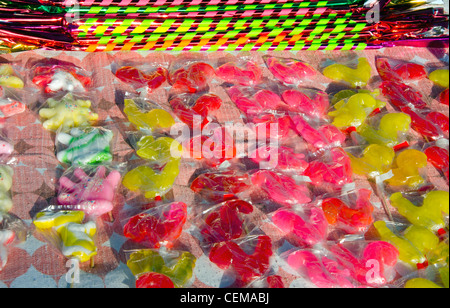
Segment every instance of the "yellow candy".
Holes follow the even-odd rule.
[[[381,240],[388,242],[395,246],[399,251],[399,259],[404,262],[415,268],[420,264],[424,264],[427,260],[424,254],[408,240],[393,233],[386,225],[385,221],[377,221],[373,223],[376,230],[377,230]]]
[[[333,118],[332,124],[339,128],[351,127],[352,126],[357,128],[366,120],[367,116],[371,113],[377,108],[383,108],[386,104],[386,103],[376,99],[375,96],[379,93],[376,91],[372,93],[367,93],[363,92],[357,93],[347,98],[341,100],[334,105],[334,110],[328,113],[328,117],[329,116]]]
[[[150,167],[145,165],[139,166],[127,173],[123,179],[123,185],[131,191],[140,191],[144,192],[145,197],[151,199],[164,196],[172,187],[179,173],[179,165],[180,159],[175,159],[173,158],[165,165],[161,172],[157,172]]]
[[[414,189],[418,187],[425,182],[420,173],[421,168],[427,167],[427,156],[423,152],[413,149],[408,149],[403,151],[396,157],[395,162],[396,168],[392,169],[393,175],[394,176],[387,180],[388,185],[399,186],[407,186]]]
[[[338,81],[343,81],[350,84],[353,88],[366,86],[371,76],[371,67],[369,63],[366,58],[359,58],[357,68],[353,69],[345,65],[336,63],[331,65],[327,67],[323,70],[323,75],[333,80]]]
[[[36,219],[32,223],[39,229],[45,230],[46,229],[55,228],[55,230],[58,230],[60,226],[70,223],[81,223],[84,218],[84,211],[69,211],[51,212],[47,212],[43,211],[45,212],[40,212],[36,215]]]
[[[390,169],[395,156],[395,152],[392,148],[382,145],[374,144],[370,144],[364,151],[362,157],[356,157],[350,153],[347,153],[351,161],[353,173],[360,175],[365,175],[369,177],[374,177],[386,173]]]
[[[431,191],[425,196],[421,206],[417,206],[403,196],[401,192],[398,192],[391,195],[390,200],[393,207],[412,224],[426,228],[433,232],[440,232],[445,229],[446,225],[443,213],[447,215],[449,214],[449,193],[445,191]]]
[[[404,113],[390,113],[383,116],[380,121],[378,130],[374,129],[374,128],[364,124],[358,129],[358,133],[370,144],[376,144],[385,145],[391,147],[395,146],[398,142],[399,133],[405,133],[409,131],[411,122],[411,117]]]
[[[434,71],[429,74],[429,79],[435,83],[435,84],[444,88],[448,88],[449,86],[449,70],[445,69],[439,69]]]
[[[409,280],[408,280],[405,285],[405,288],[443,288],[431,281],[423,278],[414,278]]]
[[[10,64],[0,64],[0,86],[5,86],[13,88],[21,88],[25,87],[23,82],[19,77],[15,76],[15,72]]]
[[[166,163],[170,159],[172,158],[172,154],[177,154],[181,156],[182,152],[182,145],[177,141],[169,137],[162,137],[155,139],[151,136],[143,136],[136,145],[140,148],[137,151],[137,155],[145,159],[151,160],[156,162],[161,165]]]
[[[93,238],[96,232],[96,224],[92,221],[82,224],[84,217],[84,211],[61,211],[59,212],[41,212],[36,215],[36,218],[33,222],[36,227],[41,230],[48,230],[53,229],[58,235],[62,242],[61,249],[63,255],[69,258],[77,258],[81,263],[90,260],[98,253]]]
[[[166,111],[162,109],[153,109],[147,112],[142,112],[133,100],[129,99],[125,99],[124,104],[124,111],[127,116],[129,121],[134,124],[138,128],[150,129],[163,128],[169,128],[176,123],[171,114]]]
[[[92,112],[90,108],[92,103],[88,100],[74,99],[70,93],[60,100],[58,100],[51,98],[47,100],[49,108],[43,108],[39,110],[39,114],[42,118],[47,119],[43,123],[43,127],[48,130],[55,131],[61,128],[69,128],[81,126],[88,124],[98,119],[98,114]]]

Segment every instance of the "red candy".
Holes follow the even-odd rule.
[[[358,192],[358,197],[355,205],[348,205],[340,199],[336,198],[328,198],[322,201],[322,208],[327,220],[330,225],[335,225],[348,232],[349,233],[357,233],[366,231],[368,227],[372,224],[373,220],[372,214],[374,209],[370,201],[371,191],[366,189],[360,189]]]
[[[424,137],[432,140],[436,140],[442,137],[442,129],[434,124],[443,124],[439,122],[433,122],[433,115],[429,118],[423,116],[416,112],[412,109],[408,107],[404,107],[400,110],[407,114],[411,117],[411,127],[420,134]],[[437,114],[435,121],[442,121],[442,118]]]
[[[321,91],[317,92],[314,98],[310,98],[309,96],[302,92],[297,90],[291,89],[292,90],[287,90],[282,93],[282,97],[285,102],[290,106],[292,110],[297,112],[302,113],[310,117],[324,118],[327,113],[329,106],[329,100],[327,94]]]
[[[220,173],[205,173],[198,176],[191,184],[191,190],[199,194],[208,201],[215,202],[221,202],[238,198],[237,194],[250,188],[251,185],[250,178],[247,174],[238,174],[231,171]]]
[[[143,87],[147,87],[149,93],[161,86],[166,80],[167,72],[165,68],[158,67],[155,72],[150,74],[146,74],[140,70],[134,67],[130,66],[124,66],[116,71],[115,75],[122,81],[129,83],[138,88]]]
[[[422,99],[422,94],[416,91],[411,87],[405,84],[398,82],[385,81],[379,86],[383,94],[394,106],[400,109],[406,107],[410,108],[409,106],[411,105],[418,109],[424,109],[428,107],[427,103]]]
[[[35,75],[32,80],[33,83],[43,88],[45,93],[51,93],[55,92],[49,86],[50,83],[52,83],[55,74],[59,71],[64,72],[72,76],[85,88],[91,84],[91,80],[88,76],[78,73],[78,67],[71,65],[67,65],[61,64],[63,65],[56,65],[40,66],[36,67],[35,71]]]
[[[449,179],[449,151],[446,149],[436,146],[432,146],[424,150],[424,152],[427,157],[427,159],[434,167],[442,172],[447,178],[448,181]]]
[[[274,77],[283,82],[287,84],[298,84],[307,78],[310,78],[316,75],[316,71],[309,65],[301,61],[293,59],[280,58],[272,57],[266,57],[265,61],[268,68],[274,76]]]
[[[257,84],[260,80],[262,75],[261,69],[254,62],[249,61],[245,63],[245,68],[241,68],[237,66],[232,63],[226,63],[217,68],[216,71],[216,75],[227,82],[233,83],[245,86],[249,86]]]
[[[181,202],[173,202],[162,209],[159,218],[156,213],[154,214],[147,212],[136,215],[131,218],[124,227],[124,236],[131,239],[136,242],[141,243],[150,248],[158,248],[164,245],[168,248],[172,248],[174,243],[182,233],[182,229],[187,219],[187,207],[185,203]],[[169,210],[165,208],[169,206]]]
[[[227,201],[216,210],[209,214],[205,219],[206,226],[202,228],[201,233],[205,238],[208,243],[215,243],[235,239],[241,237],[243,233],[243,222],[239,214],[249,214],[253,212],[253,206],[245,201],[239,200],[231,200]]]
[[[271,238],[265,235],[262,235],[257,238],[253,253],[249,254],[234,241],[228,241],[215,244],[210,251],[209,256],[210,261],[216,264],[220,269],[225,270],[232,267],[236,275],[237,280],[245,285],[253,280],[262,276],[269,270],[270,264],[270,259],[273,253],[272,248],[272,243]]]
[[[192,129],[194,125],[196,115],[201,122],[200,127],[202,130],[205,125],[209,123],[208,116],[212,113],[216,111],[221,107],[222,101],[217,95],[211,94],[204,94],[196,99],[194,105],[188,108],[187,103],[183,97],[176,97],[170,100],[169,103],[177,116],[180,120],[186,124]]]
[[[169,82],[172,86],[172,89],[177,93],[194,93],[201,92],[207,89],[209,80],[212,79],[215,74],[213,67],[206,63],[201,62],[197,62],[190,65],[187,69],[181,68],[177,70],[169,75]]]
[[[445,105],[449,106],[449,90],[448,88],[446,89],[440,93],[439,98],[440,103]]]
[[[268,170],[260,170],[252,175],[252,183],[260,188],[266,194],[268,198],[277,203],[289,207],[298,204],[304,204],[311,201],[310,194],[307,186],[299,184],[291,177]]]
[[[399,64],[395,67],[394,68],[394,72],[403,80],[419,80],[427,77],[427,73],[424,66],[419,64],[413,63],[401,63],[403,64]]]
[[[170,278],[164,275],[159,273],[150,272],[142,275],[137,278],[136,283],[136,288],[174,288],[174,285]]]

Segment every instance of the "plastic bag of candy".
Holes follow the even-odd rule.
[[[149,99],[137,97],[131,93],[125,93],[123,105],[123,111],[128,121],[132,123],[137,130],[141,130],[148,133],[170,132],[171,127],[176,124],[176,118],[169,106],[161,106]]]
[[[169,97],[169,103],[174,113],[180,121],[187,125],[191,129],[203,129],[209,122],[217,121],[215,117],[222,105],[222,99],[217,95],[205,92],[198,92],[194,93],[183,93]]]
[[[165,85],[168,77],[167,63],[157,63],[138,61],[122,60],[124,61],[113,61],[111,64],[111,70],[115,77],[123,83],[133,91],[145,95],[149,95],[155,92],[159,88]]]
[[[142,249],[140,250],[128,251],[127,260],[127,266],[136,279],[136,288],[176,288],[189,287],[195,278],[194,273],[195,266],[197,261],[194,255],[187,251],[179,251],[171,250],[169,251],[162,249],[157,250],[153,249]]]
[[[309,248],[319,244],[325,242],[328,236],[328,225],[327,218],[322,208],[318,207],[304,205],[291,208],[281,208],[269,214],[270,220],[278,229],[283,238],[295,247]]]
[[[449,106],[449,69],[448,65],[444,66],[441,66],[429,68],[428,75],[428,79],[432,81],[436,90],[439,94],[436,98],[442,105]]]
[[[281,93],[281,97],[284,102],[290,106],[290,111],[301,114],[305,118],[311,120],[315,119],[320,120],[328,120],[327,112],[329,111],[330,105],[329,97],[327,93],[321,90],[313,88],[305,88],[279,87],[279,92]]]
[[[261,233],[255,233],[238,239],[227,241],[217,243],[210,247],[208,252],[209,260],[222,270],[227,280],[232,281],[229,285],[239,287],[244,287],[250,283],[260,278],[265,277],[270,272],[272,260],[274,256],[273,245],[272,241],[270,237]]]
[[[190,93],[207,92],[209,89],[211,81],[216,78],[215,70],[211,64],[204,61],[199,54],[199,56],[185,54],[181,54],[170,63],[168,70],[168,81],[171,86],[169,93],[173,94]]]
[[[449,180],[449,143],[448,139],[439,139],[438,141],[425,144],[423,150],[423,151],[427,157],[428,162],[432,164],[441,174],[445,176],[448,184]]]
[[[25,86],[21,73],[18,69],[18,63],[10,62],[0,58],[0,122],[2,122],[7,118],[23,112],[26,110],[27,106],[23,99],[23,90]]]
[[[95,219],[107,213],[111,221],[113,221],[113,217],[112,213],[117,202],[116,197],[121,180],[124,167],[124,164],[103,164],[101,165],[73,165],[64,171],[59,180],[57,195],[57,203],[61,209],[83,211],[86,217],[90,219]]]
[[[56,94],[49,98],[41,97],[38,103],[35,107],[45,129],[56,133],[58,130],[67,129],[75,127],[90,126],[94,125],[98,122],[99,116],[92,108],[94,104],[90,95],[86,94],[80,95],[70,92],[65,94],[61,93]]]
[[[196,227],[199,238],[202,246],[208,246],[221,242],[237,239],[243,237],[249,234],[257,227],[252,219],[254,213],[254,209],[253,205],[245,201],[237,199],[231,199],[218,204],[212,205],[198,204],[194,209],[193,217],[192,221]]]
[[[23,78],[21,75],[20,69],[18,69],[18,65],[14,62],[7,61],[6,59],[0,58],[0,88],[7,88],[20,89],[24,87],[24,83]]]
[[[59,250],[64,257],[76,260],[81,263],[89,261],[91,268],[95,266],[94,258],[97,254],[97,246],[96,242],[97,228],[96,222],[87,218],[84,212],[79,210],[61,210],[59,205],[54,206],[50,206],[38,212],[33,218],[33,223],[39,235]]]
[[[113,148],[117,134],[116,127],[110,126],[96,126],[76,127],[64,129],[59,129],[56,133],[55,141],[56,155],[57,159],[63,164],[68,165],[95,165],[112,162],[113,158]]]
[[[273,56],[265,55],[263,59],[267,67],[274,77],[281,82],[288,85],[294,85],[298,86],[306,83],[312,79],[317,75],[317,71],[310,65],[302,61],[292,58],[285,58]]]
[[[387,285],[393,281],[396,277],[395,267],[398,260],[398,251],[391,243],[379,241],[351,240],[338,243],[329,243],[321,247],[310,249],[292,249],[282,253],[281,257],[285,260],[289,268],[294,270],[299,275],[317,287],[322,288],[349,288],[372,287],[382,287]]]
[[[8,257],[9,249],[23,242],[28,238],[29,228],[24,221],[12,214],[0,212],[0,273],[8,263]]]
[[[83,68],[78,66],[73,63],[53,58],[47,58],[38,60],[30,59],[26,65],[30,69],[29,78],[33,84],[43,91],[47,95],[51,95],[59,92],[66,93],[77,93],[82,94],[89,91],[93,84],[90,72]]]
[[[375,63],[379,74],[380,74],[381,79],[399,82],[403,82],[407,84],[427,78],[427,70],[425,66],[421,64],[415,62],[396,59],[390,58],[383,56],[377,56],[375,59]]]
[[[237,57],[231,56],[219,58],[214,66],[215,68],[215,72],[217,77],[227,83],[244,86],[254,86],[260,83],[263,78],[263,74],[261,66],[252,59],[250,55],[245,54],[241,54]]]
[[[123,219],[122,223],[124,236],[134,242],[144,247],[159,249],[161,246],[171,250],[176,244],[178,239],[181,235],[188,218],[187,205],[183,202],[176,201],[168,203],[158,203],[154,206],[142,211],[140,209],[136,215],[132,210],[130,216]]]
[[[355,89],[364,88],[367,86],[372,76],[372,69],[371,65],[366,57],[359,57],[355,54],[351,54],[336,61],[331,59],[327,59],[320,64],[320,70],[323,75],[333,81]]]

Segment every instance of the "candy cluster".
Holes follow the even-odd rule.
[[[168,63],[125,62],[113,59],[111,74],[118,89],[128,88],[116,99],[126,121],[120,127],[100,122],[90,72],[71,63],[54,59],[37,61],[30,72],[33,85],[39,90],[42,102],[36,110],[42,121],[42,129],[53,131],[55,138],[55,156],[61,165],[55,200],[49,207],[38,211],[32,221],[36,230],[54,242],[66,258],[84,262],[99,258],[96,242],[99,227],[110,223],[123,237],[124,260],[137,288],[190,287],[196,284],[202,265],[222,276],[222,287],[294,287],[298,286],[335,287],[448,287],[448,220],[449,210],[448,175],[448,73],[448,67],[430,67],[411,61],[403,61],[380,56],[373,60],[351,53],[348,58],[328,59],[317,66],[302,60],[272,55],[249,58],[232,54],[212,62],[194,54],[175,57]],[[116,163],[114,138],[119,133],[132,150],[125,163]],[[415,88],[416,81],[431,81],[439,92],[434,98],[425,96]],[[117,195],[127,196],[125,204],[118,204]],[[185,244],[188,237],[201,252]],[[326,88],[316,82],[319,77],[327,81]],[[231,117],[226,117],[230,109],[237,112]],[[10,239],[5,232],[5,244]]]

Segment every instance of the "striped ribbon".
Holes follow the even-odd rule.
[[[269,29],[286,28],[309,27],[314,26],[320,29],[328,27],[345,27],[345,25],[354,25],[364,28],[367,23],[354,21],[344,17],[332,19],[330,18],[324,18],[315,20],[308,18],[276,18],[254,19],[249,18],[243,19],[237,19],[227,18],[219,20],[211,19],[150,19],[138,20],[134,19],[120,20],[114,19],[101,21],[95,20],[92,24],[88,21],[72,31],[79,38],[85,37],[91,35],[98,37],[106,36],[131,35],[137,35],[149,33],[157,34],[164,33],[208,32],[209,31],[230,31],[250,29]]]
[[[155,6],[176,6],[180,5],[189,6],[200,5],[204,6],[221,5],[233,5],[242,4],[247,5],[259,3],[260,4],[282,3],[291,2],[304,2],[304,0],[82,0],[78,5],[85,6]],[[359,3],[363,3],[366,1],[360,0],[332,0],[330,1],[326,1],[328,6],[344,6],[353,5]],[[325,2],[320,0],[316,2]],[[309,2],[315,2],[314,0]]]
[[[105,45],[92,44],[87,46],[82,46],[78,49],[89,52],[110,51],[128,51],[132,50],[145,51],[155,50],[156,51],[190,51],[199,52],[206,51],[210,52],[215,51],[282,51],[288,50],[292,51],[311,50],[364,50],[370,48],[380,48],[382,45],[369,45],[363,42],[336,43],[332,42],[324,43],[316,43],[292,42],[284,40],[274,41],[276,40],[269,41],[259,38],[258,40],[240,39],[231,39],[224,38],[220,39],[209,39],[198,41],[175,41],[139,43],[135,42],[131,42],[124,44],[116,44],[112,43]]]

